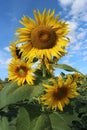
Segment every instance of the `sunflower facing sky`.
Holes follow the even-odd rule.
[[[43,58],[43,56],[45,56],[50,60],[52,60],[53,56],[57,58],[58,59],[64,55],[66,54],[65,47],[66,47],[69,40],[66,36],[67,35],[69,31],[68,26],[69,25],[62,21],[59,21],[59,15],[57,16],[53,15],[55,14],[55,10],[52,11],[48,10],[48,13],[45,8],[44,10],[41,14],[39,10],[38,11],[34,10],[34,14],[35,20],[31,19],[30,17],[24,16],[20,22],[24,27],[23,28],[19,28],[16,30],[16,34],[15,34],[18,39],[17,42],[17,44],[22,44],[21,46],[22,56],[24,57],[31,58],[33,59],[34,57]]]
[[[30,63],[26,63],[23,61],[18,60],[20,59],[13,59],[11,63],[9,64],[8,69],[8,76],[9,80],[11,80],[15,82],[16,81],[17,81],[19,86],[23,85],[25,82],[26,82],[31,85],[35,84],[34,83],[33,80],[35,80],[35,78],[33,74],[34,70],[32,69],[31,68],[32,64]]]
[[[46,93],[40,97],[40,101],[45,105],[49,107],[47,108],[52,108],[50,109],[55,110],[60,109],[58,110],[63,111],[64,106],[69,104],[69,98],[73,98],[78,95],[78,92],[76,92],[76,82],[72,82],[72,78],[68,77],[67,78],[65,82],[64,79],[60,76],[59,75],[58,82],[54,80],[52,80],[53,86],[49,85],[44,84],[46,85],[44,85],[45,89],[45,91]]]

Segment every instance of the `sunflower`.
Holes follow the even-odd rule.
[[[31,63],[29,64],[30,63],[25,63],[25,62],[18,59],[13,59],[11,63],[9,64],[8,68],[8,72],[9,76],[8,74],[9,80],[13,80],[14,82],[17,81],[19,86],[23,85],[26,81],[29,85],[33,85],[34,84],[33,80],[35,80],[33,73],[34,71],[35,70],[31,69],[32,64]]]
[[[81,79],[85,76],[80,73],[75,72],[72,76],[74,81],[76,81],[83,80]]]
[[[16,42],[12,42],[9,47],[10,50],[13,57],[16,58],[21,58],[21,56],[22,52],[19,50],[21,49],[16,46]]]
[[[58,110],[63,111],[63,108],[64,106],[69,104],[69,98],[73,98],[78,95],[78,92],[76,92],[76,82],[72,82],[72,78],[68,77],[64,82],[64,79],[60,76],[59,75],[58,81],[55,81],[53,78],[52,83],[54,85],[46,85],[46,84],[44,85],[45,89],[45,92],[47,92],[40,97],[40,101],[45,105],[49,107],[47,108],[52,108],[52,110],[60,109]]]
[[[65,47],[66,47],[69,40],[66,36],[66,33],[67,35],[69,31],[68,26],[68,24],[62,21],[59,21],[59,14],[58,16],[54,16],[55,12],[55,10],[52,10],[52,13],[50,10],[46,11],[46,9],[44,9],[44,10],[41,14],[39,10],[38,11],[34,10],[34,14],[35,20],[32,19],[32,18],[25,16],[24,15],[21,21],[20,19],[20,23],[24,26],[23,28],[19,28],[16,30],[16,34],[15,34],[18,39],[17,42],[17,44],[22,43],[24,44],[21,46],[22,56],[24,57],[31,58],[33,59],[34,57],[43,58],[43,56],[45,56],[50,60],[54,59],[53,58],[53,56],[57,58],[58,59],[64,55],[66,54]]]
[[[50,60],[45,57],[42,58],[44,59],[40,59],[39,62],[38,66],[36,67],[41,70],[42,70],[43,66],[45,67],[45,71],[51,74],[52,74],[54,70],[52,65],[53,64],[49,61]]]

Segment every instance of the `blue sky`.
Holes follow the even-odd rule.
[[[22,17],[23,15],[27,15],[33,18],[33,9],[38,9],[42,12],[44,8],[49,9],[55,9],[55,15],[58,14],[60,14],[60,19],[62,19],[69,23],[71,31],[70,32],[68,36],[70,39],[71,40],[69,45],[71,46],[67,49],[68,53],[67,55],[62,58],[59,62],[60,63],[66,64],[70,65],[75,68],[82,72],[82,73],[87,74],[87,6],[87,0],[80,0],[82,1],[76,0],[0,0],[0,78],[3,79],[9,76],[8,75],[7,67],[9,63],[11,58],[11,54],[9,50],[9,46],[10,42],[15,40],[14,34],[17,27],[21,27],[19,21]],[[63,70],[56,70],[55,74],[59,73],[59,72]]]

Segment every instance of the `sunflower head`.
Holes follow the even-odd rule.
[[[55,45],[57,38],[56,34],[54,30],[50,28],[45,26],[46,25],[41,25],[39,26],[32,31],[31,34],[31,39],[33,47],[37,48],[38,49],[47,49],[51,48]]]
[[[59,75],[58,81],[54,80],[52,80],[53,85],[52,86],[50,85],[44,85],[45,87],[45,94],[40,97],[41,102],[45,105],[49,107],[47,108],[52,108],[52,110],[60,109],[58,110],[63,111],[63,108],[64,106],[69,104],[69,99],[72,98],[73,98],[78,95],[78,92],[76,92],[76,83],[71,81],[73,80],[72,79],[68,77],[65,82],[64,79],[60,76]]]
[[[69,25],[62,21],[59,21],[59,15],[57,16],[55,16],[55,12],[53,9],[52,13],[50,10],[46,11],[46,9],[44,9],[44,10],[41,14],[39,10],[38,11],[34,10],[34,14],[35,20],[31,19],[30,17],[24,16],[20,22],[24,27],[22,28],[18,28],[16,31],[16,37],[18,38],[17,43],[24,43],[21,47],[22,53],[23,51],[22,56],[25,57],[31,58],[33,59],[36,55],[36,57],[41,58],[44,56],[46,56],[49,60],[53,60],[53,56],[57,58],[58,59],[64,55],[66,54],[65,47],[68,45],[66,44],[70,41],[66,38],[66,35],[69,31],[68,26]]]
[[[26,63],[25,62],[18,59],[13,59],[11,63],[9,64],[8,68],[9,76],[9,80],[16,81],[17,81],[19,86],[23,85],[25,82],[26,82],[31,85],[33,85],[34,82],[32,81],[35,80],[33,73],[35,71],[31,68],[32,64]]]
[[[26,66],[22,65],[21,65],[17,67],[16,67],[15,71],[18,75],[20,77],[25,77],[28,71],[28,68]]]

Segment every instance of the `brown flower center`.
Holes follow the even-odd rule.
[[[29,69],[24,66],[19,66],[21,67],[17,67],[15,72],[19,75],[18,76],[24,77],[25,76],[26,76],[28,70]]]
[[[56,88],[53,94],[53,96],[55,99],[56,100],[60,100],[66,97],[68,93],[68,89],[66,87],[62,87],[60,88]]]
[[[33,46],[34,47],[40,49],[48,49],[53,47],[54,45],[55,47],[56,42],[56,38],[57,40],[55,31],[50,28],[49,28],[45,26],[41,26],[41,25],[37,27],[31,32],[31,42]]]

